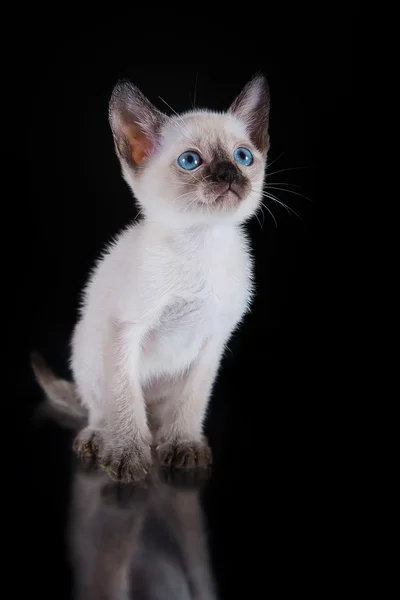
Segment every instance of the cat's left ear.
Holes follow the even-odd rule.
[[[128,165],[133,166],[143,163],[155,150],[159,140],[161,127],[167,118],[164,114],[157,110],[138,88],[128,81],[121,81],[115,87],[111,97],[109,109],[109,118],[117,152],[120,158],[125,161]]]
[[[266,78],[262,75],[257,75],[248,83],[230,107],[229,112],[234,115],[245,123],[251,139],[259,151],[265,155],[269,147],[269,135],[268,131],[270,100],[269,87]]]

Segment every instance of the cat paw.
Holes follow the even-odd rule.
[[[142,481],[150,470],[152,464],[151,457],[151,451],[149,446],[136,444],[132,444],[125,447],[113,447],[109,446],[102,457],[100,467],[114,480],[127,483]]]
[[[209,445],[203,441],[179,441],[172,443],[167,442],[157,446],[156,451],[160,465],[165,468],[182,469],[204,468],[212,465],[212,454]]]
[[[73,442],[73,448],[77,455],[85,462],[90,462],[94,461],[100,457],[104,444],[103,437],[101,431],[88,427],[86,427],[80,431]]]

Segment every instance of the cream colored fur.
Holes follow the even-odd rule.
[[[227,342],[249,308],[252,295],[252,261],[243,224],[260,206],[268,146],[254,143],[261,127],[267,128],[268,104],[266,82],[260,77],[249,84],[228,113],[197,111],[169,118],[157,113],[134,86],[119,89],[111,103],[110,118],[124,177],[140,204],[145,219],[126,228],[99,260],[85,289],[80,315],[73,337],[71,364],[78,395],[89,416],[88,426],[78,435],[76,447],[81,453],[94,452],[101,457],[101,462],[111,473],[128,480],[140,478],[149,468],[153,443],[160,457],[177,466],[192,466],[211,461],[203,435],[203,423],[213,386]],[[234,162],[242,182],[236,193],[211,180],[213,162],[222,160]],[[177,163],[178,155],[187,150],[194,150],[202,156],[203,164],[195,171],[184,171]],[[129,159],[130,144],[137,144],[137,124],[146,142],[146,156],[139,165]],[[232,152],[241,145],[252,151],[254,162],[250,167],[235,163]],[[129,138],[131,121],[135,129]]]

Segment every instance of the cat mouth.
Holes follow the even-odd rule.
[[[236,190],[229,186],[220,194],[215,198],[215,203],[220,203],[231,196],[235,196],[237,200],[240,200],[240,197]]]

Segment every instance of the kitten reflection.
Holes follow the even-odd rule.
[[[158,475],[154,475],[140,487],[111,482],[106,474],[84,472],[80,468],[75,477],[72,499],[69,540],[75,583],[75,600],[215,600],[216,596],[212,578],[198,492],[198,482],[190,486],[163,482]]]

